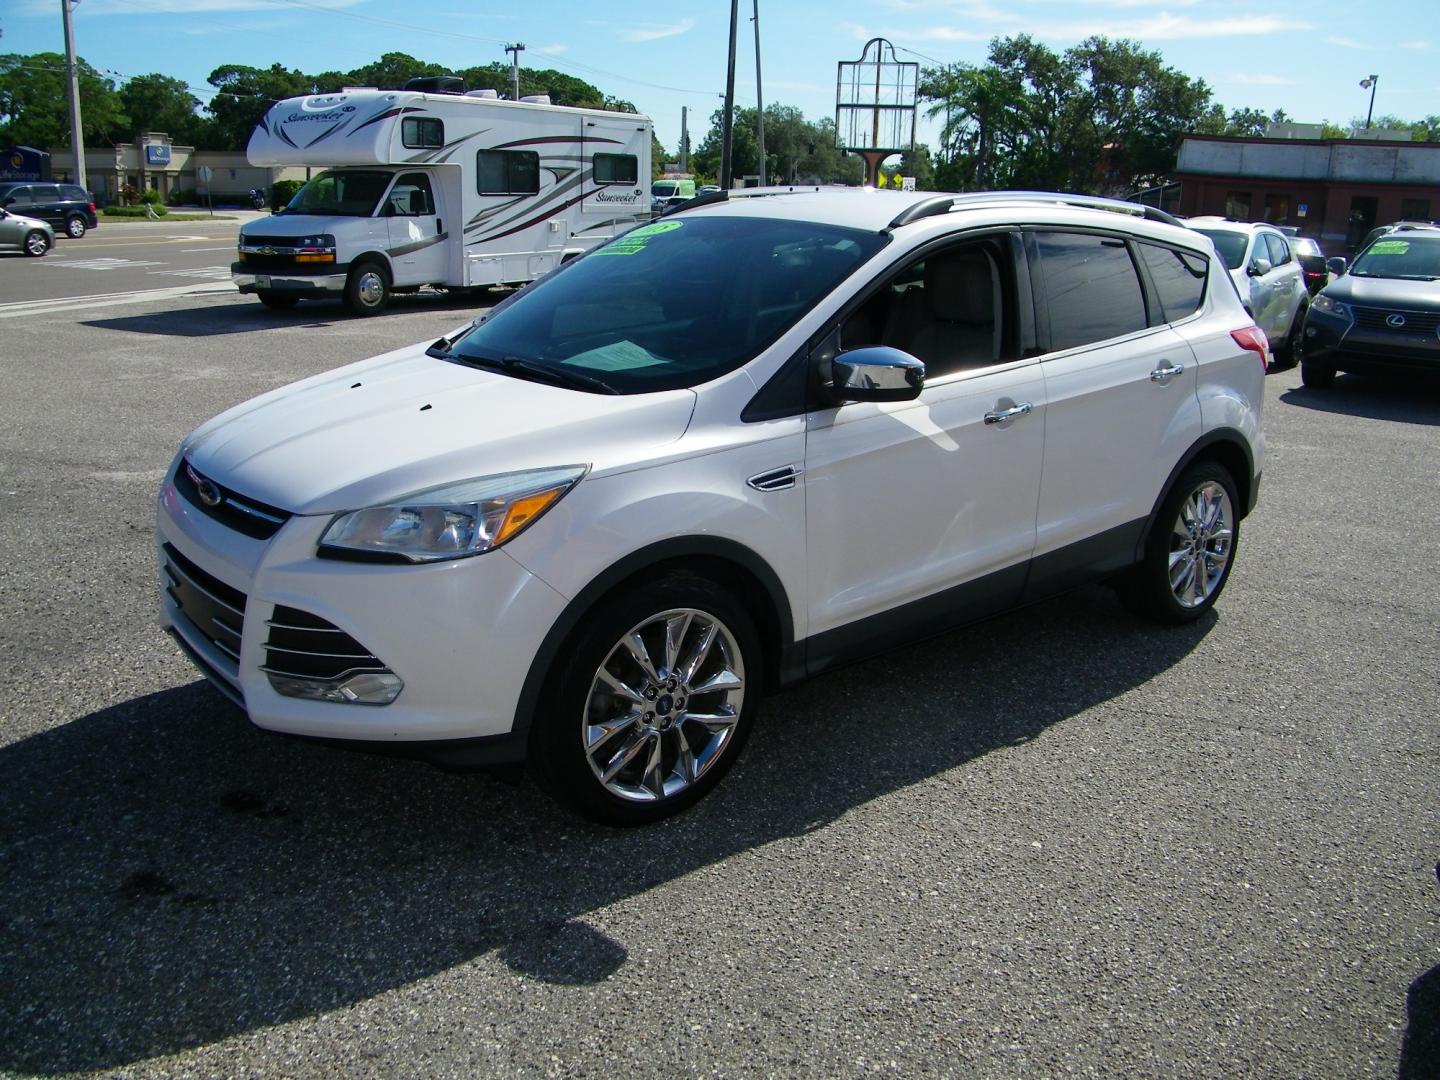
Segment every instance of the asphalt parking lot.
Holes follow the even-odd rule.
[[[1216,611],[1194,626],[1166,632],[1132,618],[1099,586],[805,684],[767,700],[745,756],[718,792],[682,817],[644,831],[614,832],[572,819],[533,787],[287,741],[256,731],[198,676],[157,627],[151,503],[178,440],[204,418],[261,390],[456,327],[471,308],[439,297],[403,299],[385,317],[358,321],[318,303],[280,314],[227,292],[0,310],[0,540],[0,666],[8,675],[0,732],[0,1073],[148,1076],[799,1075],[1434,1077],[1440,1074],[1440,507],[1440,389],[1340,377],[1331,393],[1305,391],[1292,370],[1268,378],[1268,457],[1259,510],[1245,523],[1234,576]]]

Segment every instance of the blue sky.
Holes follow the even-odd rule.
[[[1059,51],[1094,33],[1135,39],[1190,76],[1204,78],[1224,107],[1284,108],[1297,121],[1342,123],[1364,114],[1370,98],[1358,80],[1379,73],[1375,110],[1413,119],[1440,112],[1440,23],[1433,0],[1381,0],[1364,6],[1348,0],[1312,0],[1279,6],[1239,0],[759,0],[766,100],[798,106],[811,119],[834,114],[836,61],[856,58],[866,38],[885,35],[908,61],[982,62],[989,38],[1026,31]],[[671,149],[678,143],[681,105],[690,107],[692,136],[698,144],[724,89],[729,5],[725,0],[599,5],[590,0],[414,0],[406,5],[387,0],[81,0],[75,11],[77,52],[92,64],[119,77],[157,72],[185,79],[206,100],[206,75],[222,62],[345,71],[393,50],[457,68],[507,58],[502,44],[522,40],[524,65],[557,68],[632,101],[653,117],[660,140]],[[0,52],[64,51],[59,0],[6,0],[0,7]],[[751,0],[742,0],[736,98],[744,105],[756,101]],[[933,141],[934,125],[922,123],[921,141]]]

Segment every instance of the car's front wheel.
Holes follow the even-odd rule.
[[[1326,389],[1332,386],[1336,375],[1336,370],[1333,366],[1309,359],[1302,358],[1300,365],[1302,385],[1311,389]]]
[[[559,799],[590,818],[623,827],[648,823],[687,808],[715,786],[737,757],[753,720],[762,679],[762,659],[755,625],[742,603],[716,583],[683,571],[671,571],[602,602],[552,673],[532,737],[531,764],[541,783]]]
[[[50,249],[51,243],[49,238],[43,231],[36,229],[26,234],[24,239],[23,248],[26,255],[34,257],[43,256]]]
[[[1203,460],[1190,465],[1173,484],[1153,524],[1142,559],[1121,582],[1120,595],[1133,611],[1167,623],[1185,623],[1200,617],[1214,605],[1229,577],[1239,537],[1238,498],[1232,476],[1219,462]]]
[[[384,310],[389,302],[391,294],[391,283],[389,275],[385,268],[377,262],[365,261],[353,267],[348,277],[344,293],[344,301],[347,308],[352,314],[363,316],[376,314]]]
[[[70,238],[77,239],[82,238],[85,234],[87,230],[87,225],[85,220],[79,216],[70,216],[66,222],[66,233]]]

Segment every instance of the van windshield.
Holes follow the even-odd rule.
[[[673,181],[657,181],[652,184],[651,195],[657,197],[669,197],[678,193],[679,185]]]
[[[753,359],[887,242],[881,234],[808,222],[738,217],[681,215],[634,228],[528,288],[458,340],[450,355],[491,367],[543,369],[559,383],[574,375],[622,395],[694,386],[718,377]]]
[[[282,213],[366,217],[371,217],[394,174],[388,172],[360,170],[327,170],[314,177],[298,191]]]

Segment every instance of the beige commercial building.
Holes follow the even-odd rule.
[[[192,147],[172,143],[168,134],[161,132],[143,132],[131,143],[120,143],[108,148],[86,148],[85,156],[87,186],[100,206],[122,202],[121,192],[128,186],[138,192],[155,189],[167,203],[174,192],[193,193],[199,201],[231,202],[244,199],[252,188],[266,189],[278,180],[306,180],[311,170],[301,167],[264,168],[250,165],[243,151],[199,151]],[[50,150],[53,180],[70,183],[74,178],[73,157],[69,147]],[[207,165],[211,171],[208,185],[200,180],[198,170]]]

